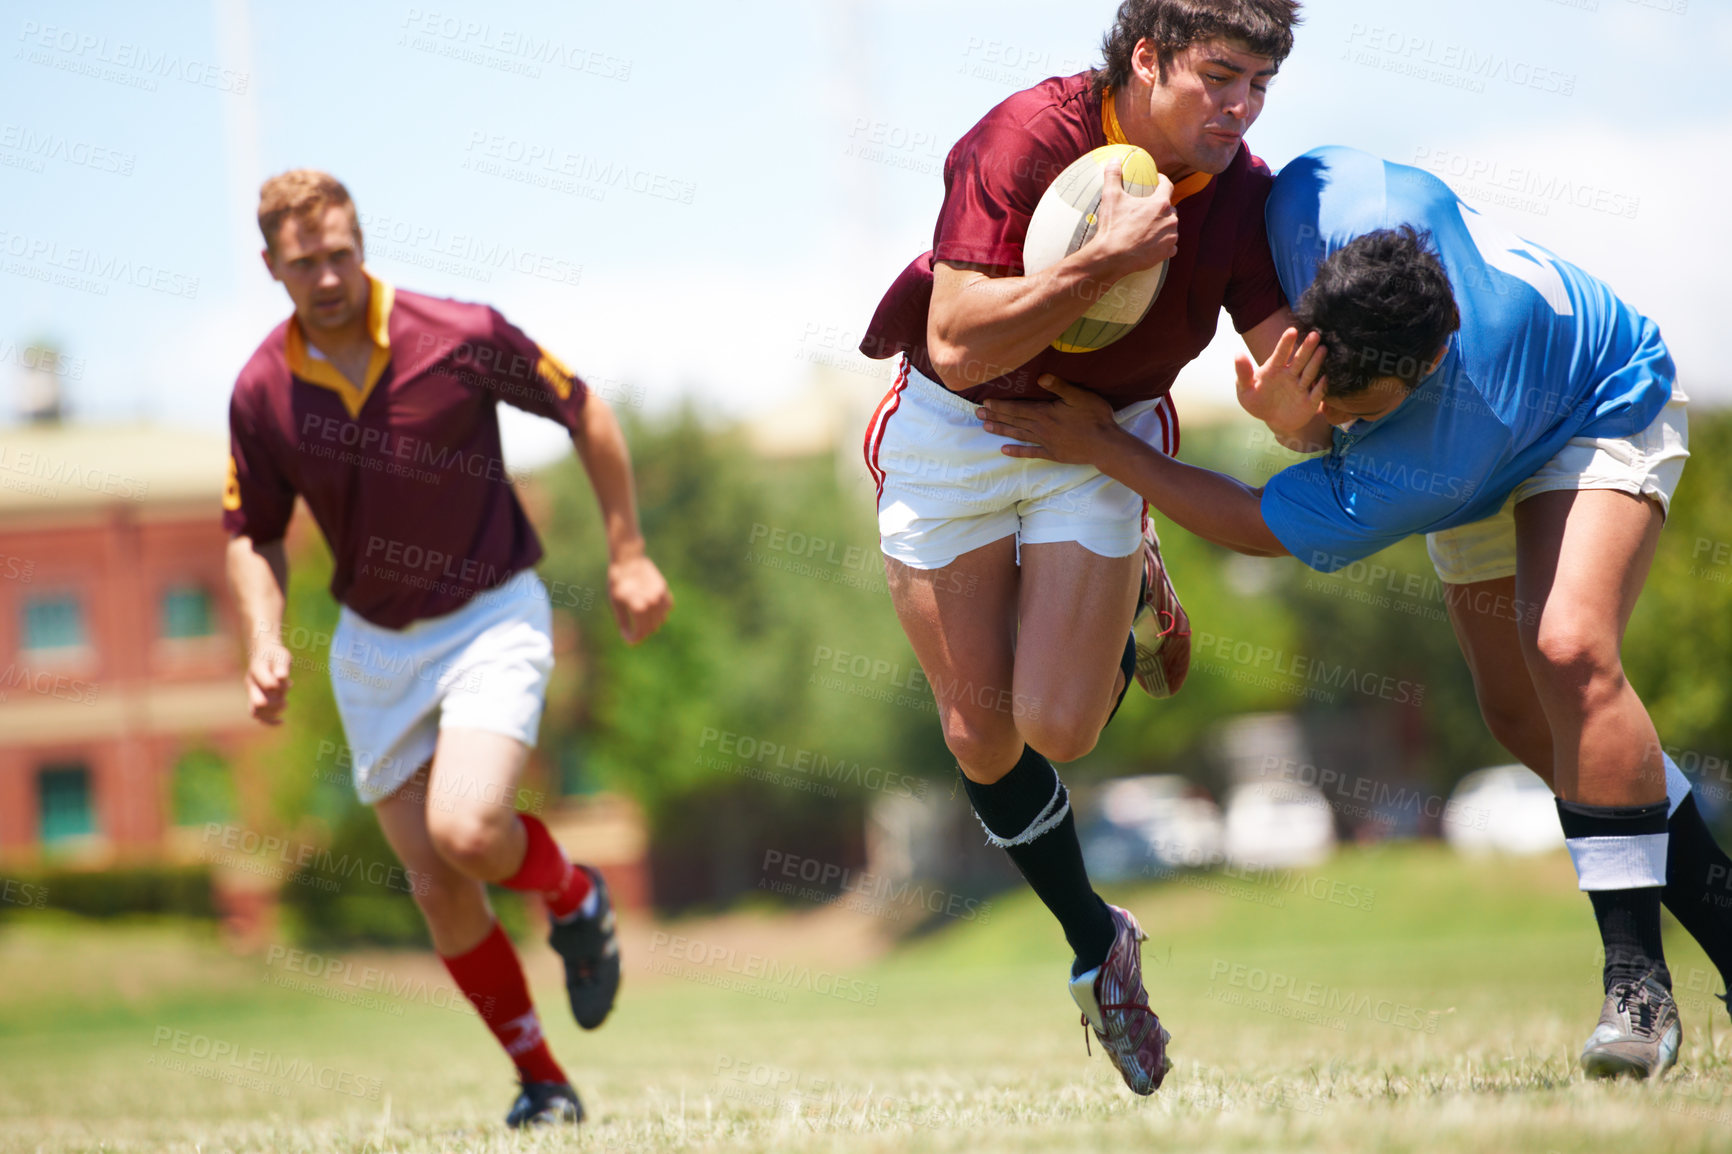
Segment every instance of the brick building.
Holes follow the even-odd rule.
[[[228,446],[222,433],[139,427],[80,426],[46,422],[0,429],[0,862],[91,867],[162,860],[200,861],[203,823],[230,820],[251,809],[230,772],[274,737],[249,717],[242,679],[244,642],[225,572],[226,535],[219,520]],[[606,870],[621,906],[639,909],[650,901],[646,835],[640,811],[623,797],[555,798],[544,815],[563,841]],[[574,636],[562,629],[560,660],[573,660]],[[290,538],[317,531],[298,514]],[[544,782],[552,775],[539,763],[535,774]]]
[[[172,826],[202,820],[229,784],[219,762],[250,736],[234,610],[224,576],[224,534],[217,516],[227,445],[221,434],[142,427],[89,427],[49,423],[0,431],[0,858],[69,860],[92,864],[158,856]]]

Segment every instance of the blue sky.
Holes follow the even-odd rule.
[[[26,343],[47,336],[62,346],[68,399],[81,420],[150,420],[220,429],[234,372],[287,305],[260,265],[252,212],[262,177],[301,164],[331,169],[351,187],[369,228],[369,264],[405,287],[494,303],[618,400],[657,407],[689,395],[724,416],[756,415],[809,387],[814,363],[843,358],[893,274],[928,243],[948,146],[997,100],[1044,77],[1092,65],[1115,3],[724,0],[705,3],[301,3],[103,4],[0,3],[0,386],[9,396]],[[1715,0],[1455,0],[1315,0],[1250,142],[1275,167],[1314,145],[1342,142],[1435,170],[1493,216],[1604,278],[1661,323],[1693,395],[1732,401],[1732,378],[1714,358],[1732,229],[1720,204],[1732,138],[1732,7]],[[1230,342],[1221,340],[1181,382],[1181,407],[1231,398]]]

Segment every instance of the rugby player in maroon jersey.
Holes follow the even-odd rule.
[[[1103,68],[1038,84],[993,108],[950,152],[933,247],[904,270],[884,297],[861,345],[867,356],[903,358],[895,384],[868,425],[865,450],[877,487],[881,541],[894,606],[934,692],[946,741],[990,842],[1002,846],[1058,921],[1074,954],[1070,991],[1129,1088],[1144,1095],[1158,1087],[1166,1069],[1166,1033],[1149,1007],[1140,969],[1141,928],[1130,912],[1104,904],[1089,884],[1065,789],[1052,765],[1088,754],[1134,676],[1150,690],[1175,689],[1188,663],[1188,632],[1136,494],[1092,468],[1008,459],[976,415],[976,403],[992,397],[1045,397],[1036,380],[1045,373],[1081,383],[1110,400],[1121,426],[1167,453],[1177,449],[1178,427],[1168,392],[1180,369],[1208,346],[1224,308],[1258,361],[1271,361],[1291,320],[1269,251],[1262,212],[1273,177],[1242,140],[1262,109],[1268,83],[1292,47],[1296,0],[1125,0],[1105,40]],[[1022,245],[1032,211],[1053,179],[1074,160],[1107,143],[1130,143],[1149,151],[1163,176],[1154,195],[1131,198],[1110,165],[1095,235],[1075,253],[1036,275],[1023,275]],[[1050,345],[1119,277],[1169,260],[1164,288],[1143,321],[1116,343],[1089,353],[1058,352]]]
[[[537,817],[515,811],[517,788],[535,740],[552,658],[549,594],[532,570],[542,551],[503,466],[497,410],[500,400],[567,426],[601,508],[609,552],[608,595],[624,639],[635,644],[657,631],[672,606],[666,582],[648,557],[638,525],[628,451],[615,417],[576,376],[491,308],[400,291],[367,273],[355,207],[342,184],[321,171],[295,170],[265,182],[258,207],[265,264],[293,301],[294,313],[265,339],[239,374],[231,404],[231,463],[224,501],[230,578],[251,633],[246,683],[255,719],[280,724],[293,661],[281,638],[287,563],[283,541],[297,495],[306,503],[335,557],[331,591],[342,607],[330,654],[332,683],[354,764],[354,782],[410,876],[436,952],[515,1065],[522,1086],[506,1120],[511,1127],[583,1119],[582,1103],[546,1044],[517,955],[490,910],[485,884],[540,894],[547,906],[574,1016],[585,1030],[599,1026],[612,1008],[621,974],[613,911],[600,873],[570,861]]]

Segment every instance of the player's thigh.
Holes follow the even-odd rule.
[[[1550,729],[1525,659],[1519,624],[1524,611],[1516,596],[1514,576],[1462,584],[1445,584],[1444,598],[1450,621],[1470,672],[1482,715],[1495,739],[1549,783],[1553,774]]]
[[[1524,599],[1541,605],[1540,619],[1530,638],[1530,658],[1555,671],[1591,655],[1602,665],[1615,664],[1622,636],[1653,560],[1665,514],[1688,457],[1687,397],[1674,387],[1672,398],[1646,429],[1630,437],[1573,439],[1514,493],[1519,562],[1518,589]]]
[[[1016,642],[1016,598],[1020,578],[1014,536],[1007,536],[962,554],[949,564],[935,568],[917,568],[891,557],[885,557],[886,578],[895,611],[932,689],[948,745],[971,775],[1010,768],[998,763],[1008,755],[1013,763],[1021,745],[1011,708],[1000,700],[1001,690],[1007,702],[1011,690]]]
[[[1529,660],[1538,668],[1579,669],[1616,666],[1622,637],[1653,561],[1663,520],[1660,505],[1649,499],[1613,489],[1544,491],[1520,502],[1515,509],[1518,566],[1515,590],[1520,601],[1537,607],[1533,622],[1522,621],[1522,633]]]
[[[463,870],[489,881],[509,877],[521,863],[525,836],[515,811],[517,788],[536,738],[553,664],[550,609],[546,591],[534,574],[525,572],[499,588],[477,596],[460,645],[441,675],[442,692],[429,791],[429,821],[437,848]]]
[[[1023,545],[1014,695],[1027,706],[1019,715],[1019,727],[1032,746],[1053,760],[1072,760],[1091,750],[1112,706],[1112,691],[1129,634],[1142,567],[1141,549],[1119,557],[1104,556],[1074,541]]]
[[[431,767],[427,803],[427,820],[435,845],[447,858],[460,862],[496,857],[502,840],[512,840],[518,823],[515,804],[518,786],[527,763],[529,747],[518,738],[485,729],[448,725],[441,727]]]

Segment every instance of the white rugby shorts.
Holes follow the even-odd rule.
[[[1482,520],[1427,535],[1428,551],[1441,580],[1449,584],[1467,584],[1513,576],[1518,569],[1514,506],[1536,494],[1555,491],[1614,490],[1657,501],[1665,516],[1688,457],[1687,396],[1675,385],[1670,401],[1644,431],[1629,438],[1574,438],[1537,472],[1517,486],[1499,512]]]
[[[1006,456],[999,448],[1014,441],[986,432],[973,403],[913,369],[904,357],[895,383],[876,410],[866,432],[865,457],[876,487],[882,553],[913,568],[927,570],[946,567],[963,554],[1014,534],[1020,545],[1075,541],[1102,557],[1124,557],[1141,549],[1144,502],[1136,493],[1090,466]],[[1120,426],[1163,453],[1177,452],[1179,425],[1169,396],[1130,405],[1114,414]]]
[[[350,749],[355,789],[364,804],[373,805],[396,791],[433,756],[439,730],[448,726],[498,732],[534,747],[553,658],[550,603],[545,587],[533,570],[525,570],[447,615],[414,622],[400,631],[377,626],[344,606],[331,642],[330,669],[336,702]]]

